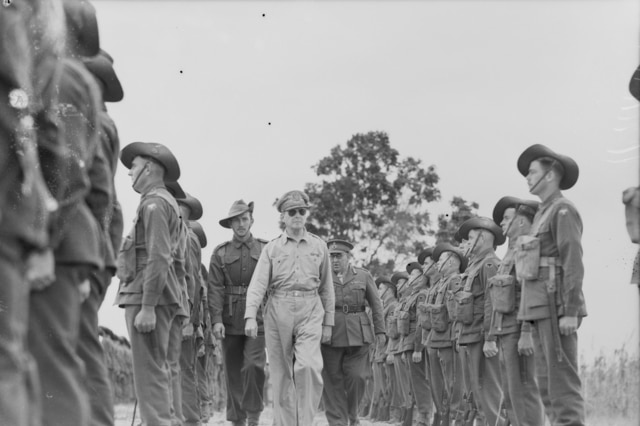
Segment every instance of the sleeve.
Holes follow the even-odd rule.
[[[323,242],[323,259],[320,265],[320,269],[319,273],[320,281],[318,292],[321,298],[325,313],[323,323],[326,326],[334,326],[335,302],[335,297],[332,274],[330,266],[328,250]]]
[[[564,316],[577,316],[579,309],[583,303],[582,288],[584,273],[584,268],[582,260],[583,251],[581,243],[582,229],[582,221],[577,211],[571,206],[561,205],[556,213],[550,229],[552,233],[558,249],[559,257],[559,264],[562,268],[563,273],[562,284],[558,291],[562,291],[562,298],[564,305]]]
[[[271,276],[271,268],[270,245],[267,245],[262,251],[247,290],[247,294],[245,314],[244,319],[256,319],[258,310],[263,300],[267,290]]]
[[[490,341],[496,341],[496,336],[492,332],[493,316],[494,314],[490,295],[488,286],[488,282],[490,278],[496,275],[498,267],[496,262],[488,262],[483,266],[481,274],[482,283],[484,287],[484,318],[483,327],[485,340]]]
[[[385,334],[385,328],[382,303],[378,294],[373,277],[367,271],[366,292],[365,297],[371,309],[374,329],[375,334]]]
[[[422,326],[418,321],[415,332],[414,337],[414,352],[421,352],[424,348],[424,346],[422,342],[422,330],[423,330]]]
[[[168,273],[173,262],[173,258],[171,252],[171,242],[169,224],[168,222],[170,206],[163,200],[158,198],[152,198],[150,202],[146,202],[142,210],[145,237],[148,260],[144,272],[142,289],[143,287],[142,304],[147,305],[155,306],[163,292],[166,285]]]
[[[207,281],[208,301],[208,305],[212,324],[222,323],[222,312],[224,300],[224,273],[222,269],[222,261],[219,255],[217,254],[218,250],[215,249],[211,257]]]

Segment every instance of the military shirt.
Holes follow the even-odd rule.
[[[468,281],[471,280],[470,291],[473,295],[473,320],[471,324],[465,324],[460,321],[456,321],[455,336],[460,344],[465,344],[474,343],[480,341],[484,338],[491,339],[490,330],[490,321],[492,310],[488,294],[488,288],[487,283],[489,279],[497,273],[499,259],[491,246],[472,258],[467,269],[461,276],[462,277],[461,288],[469,287]]]
[[[177,203],[162,184],[151,189],[142,195],[140,205],[134,222],[134,226],[129,235],[124,239],[119,255],[123,257],[128,250],[135,250],[135,276],[132,282],[121,282],[119,291],[115,303],[121,306],[128,305],[147,305],[151,306],[177,304],[184,307],[183,286],[180,281],[184,279],[184,271],[178,271],[179,257],[186,255],[183,251],[185,246],[182,224]]]
[[[245,318],[255,318],[259,307],[267,290],[274,291],[309,291],[316,290],[320,297],[325,311],[323,325],[328,326],[334,326],[335,297],[329,259],[328,248],[323,240],[305,230],[300,241],[296,241],[285,232],[280,236],[267,244],[261,255],[252,278],[248,291]]]
[[[373,278],[367,270],[350,265],[342,277],[333,272],[333,278],[336,306],[332,336],[330,346],[337,347],[361,346],[374,342],[374,334],[384,334],[384,328],[382,306]],[[364,310],[366,302],[371,309],[373,326],[368,314]],[[361,309],[363,311],[355,312],[349,312]]]
[[[402,351],[420,351],[423,349],[422,340],[422,327],[418,324],[417,311],[417,304],[420,291],[427,289],[429,278],[425,275],[421,274],[407,283],[410,293],[404,300],[400,309],[409,314],[409,334],[405,336],[402,341]]]
[[[266,244],[265,240],[254,238],[251,234],[247,241],[241,241],[234,235],[233,239],[216,247],[212,253],[207,283],[208,291],[208,301],[212,324],[221,323],[225,324],[225,333],[237,335],[244,335],[244,322],[246,299],[246,291],[253,275],[262,251]],[[257,314],[260,328],[262,326],[262,312],[260,309]],[[232,291],[232,287],[240,287],[244,289],[235,288],[238,291]]]
[[[391,337],[390,332],[390,328],[386,328],[387,338],[387,344],[385,350],[386,354],[395,354],[401,351],[400,345],[401,341],[401,337]],[[397,322],[395,318],[395,312],[399,304],[398,300],[394,299],[389,302],[389,304],[384,306],[383,317],[386,325],[392,322]]]
[[[583,253],[581,239],[583,227],[581,218],[575,205],[561,195],[541,204],[534,218],[531,230],[531,235],[540,238],[540,257],[557,257],[556,286],[556,302],[558,306],[558,316],[583,316],[587,314],[582,288],[584,273],[582,258]],[[532,320],[550,317],[545,281],[548,277],[548,267],[540,268],[540,275],[537,280],[526,281],[523,286],[523,292],[518,319],[525,320]]]

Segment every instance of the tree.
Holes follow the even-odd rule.
[[[426,207],[428,203],[439,200],[440,193],[436,186],[439,178],[433,165],[423,169],[421,160],[411,157],[401,158],[397,150],[391,147],[388,135],[384,132],[369,132],[365,134],[356,134],[347,142],[345,147],[337,146],[332,149],[329,156],[323,158],[312,168],[321,179],[321,183],[307,183],[305,188],[313,208],[308,223],[308,230],[324,238],[343,238],[355,243],[354,257],[374,274],[392,272],[396,264],[416,256],[416,249],[423,246],[429,235],[430,218]]]
[[[438,215],[438,231],[431,231],[430,234],[436,237],[436,244],[447,242],[457,245],[458,243],[454,239],[454,235],[462,223],[463,223],[468,219],[477,216],[477,211],[479,207],[478,203],[474,202],[469,203],[461,197],[454,196],[450,203],[452,210],[450,214],[442,214]]]

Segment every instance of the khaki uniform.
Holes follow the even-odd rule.
[[[182,319],[187,316],[184,306],[184,251],[186,235],[180,218],[178,204],[162,184],[142,195],[132,231],[123,241],[118,260],[119,267],[118,274],[121,281],[116,303],[125,309],[125,317],[130,338],[133,360],[135,388],[143,424],[166,426],[172,426],[172,373],[170,365],[172,347],[180,347]],[[134,319],[141,309],[142,304],[155,306],[156,328],[148,333],[141,333],[134,327]]]
[[[274,425],[311,425],[321,399],[323,382],[321,374],[323,361],[319,350],[323,326],[334,326],[335,298],[327,246],[320,238],[306,231],[298,242],[285,233],[268,243],[262,252],[248,289],[245,318],[256,318],[258,309],[269,289],[269,294],[264,321],[265,337],[270,363],[270,373],[274,397]]]
[[[392,355],[395,359],[395,354],[398,352],[400,343],[400,335],[397,328],[397,320],[395,314],[399,302],[395,299],[385,306],[383,312],[386,328],[387,342],[385,350],[385,355]],[[386,373],[387,381],[387,385],[389,392],[389,403],[392,410],[396,411],[403,407],[403,402],[400,388],[400,384],[395,372],[395,365],[386,363],[386,360],[384,366]]]
[[[225,328],[225,337],[222,342],[227,394],[227,421],[239,422],[247,418],[248,413],[260,413],[263,409],[266,356],[265,351],[265,339],[263,333],[262,309],[258,310],[258,321],[261,332],[255,340],[244,335],[244,321],[247,290],[261,253],[267,242],[252,236],[245,242],[240,241],[234,236],[232,240],[224,243],[214,249],[211,259],[208,280],[208,299],[212,324],[223,323]]]
[[[491,247],[483,252],[475,254],[466,270],[462,275],[461,289],[454,294],[454,298],[459,301],[456,305],[454,336],[463,354],[462,363],[465,375],[469,379],[466,383],[467,391],[473,394],[473,399],[489,424],[494,424],[501,417],[499,412],[501,395],[502,391],[499,367],[499,360],[497,356],[486,358],[483,352],[484,339],[496,338],[487,334],[490,328],[491,306],[488,295],[487,281],[497,272],[499,260]],[[467,294],[465,302],[460,302],[460,296]]]
[[[373,278],[365,269],[349,266],[343,277],[333,273],[333,278],[336,306],[331,343],[320,345],[324,364],[322,372],[324,382],[323,399],[327,420],[331,426],[347,426],[358,421],[359,406],[364,392],[365,380],[370,368],[369,359],[369,345],[375,342],[374,334],[384,334],[384,328],[382,306]],[[372,308],[373,324],[365,310],[365,302]]]
[[[552,425],[585,425],[585,412],[581,381],[578,372],[577,333],[559,336],[562,356],[562,361],[557,361],[558,347],[551,322],[547,285],[553,276],[556,286],[555,298],[558,317],[567,316],[583,317],[587,315],[582,288],[584,272],[581,241],[582,229],[581,217],[573,204],[561,195],[541,204],[532,224],[531,235],[538,238],[540,242],[540,265],[538,279],[526,280],[522,283],[522,295],[517,319],[524,321],[532,321],[539,340],[541,351],[536,352],[538,371],[538,385],[543,401],[549,400],[548,414]]]

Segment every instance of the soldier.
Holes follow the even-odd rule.
[[[113,402],[113,393],[109,379],[102,347],[99,340],[98,325],[98,312],[103,302],[107,289],[116,270],[115,254],[121,245],[123,226],[122,213],[115,192],[114,181],[120,147],[117,131],[114,123],[107,113],[104,102],[119,102],[123,97],[123,89],[113,67],[113,59],[102,50],[97,56],[82,59],[83,63],[93,76],[102,94],[101,108],[98,112],[99,124],[98,132],[100,144],[97,148],[103,153],[95,159],[106,162],[89,171],[92,181],[101,180],[105,182],[104,188],[97,187],[93,192],[98,194],[90,198],[89,203],[102,229],[103,237],[105,269],[90,275],[91,292],[89,297],[82,305],[78,353],[84,362],[87,374],[87,387],[90,405],[92,425],[112,425],[114,421]],[[102,195],[107,190],[109,197]],[[99,175],[106,170],[106,176]],[[108,202],[107,206],[102,205],[104,201]]]
[[[228,216],[218,221],[222,227],[233,230],[233,239],[215,247],[211,259],[208,280],[209,307],[214,335],[222,344],[227,394],[226,418],[235,425],[244,425],[247,420],[250,426],[257,425],[264,405],[263,397],[266,357],[261,308],[256,312],[260,327],[259,334],[253,340],[244,335],[244,321],[247,290],[262,251],[267,241],[253,237],[251,230],[253,223],[253,201],[247,204],[241,199],[232,204]]]
[[[395,315],[395,311],[398,305],[396,284],[398,281],[399,273],[394,273],[388,283],[384,282],[380,285],[380,296],[383,302],[383,313],[385,324],[385,330],[387,337],[387,342],[384,353],[386,358],[385,360],[384,369],[387,381],[388,397],[390,408],[390,422],[396,422],[400,421],[402,413],[402,405],[401,392],[399,388],[399,383],[395,373],[394,359],[396,350],[398,350],[400,337],[397,326],[397,321]]]
[[[321,239],[307,232],[304,225],[308,216],[309,198],[304,192],[294,190],[286,193],[279,199],[276,205],[285,228],[281,236],[269,242],[262,252],[248,291],[245,318],[245,333],[251,337],[258,337],[257,311],[268,289],[269,294],[264,321],[266,344],[269,355],[270,374],[274,397],[274,425],[310,425],[318,408],[322,393],[322,357],[320,351],[320,342],[330,342],[334,320],[335,299],[327,246]]]
[[[327,420],[331,426],[345,426],[358,424],[359,406],[364,392],[365,378],[370,367],[368,356],[370,344],[376,342],[380,347],[384,340],[384,330],[382,306],[373,278],[366,269],[353,267],[350,255],[353,245],[347,241],[335,239],[327,242],[332,268],[336,307],[331,341],[320,346],[324,365],[322,373],[324,383],[323,398]],[[366,303],[372,309],[373,325],[365,310]]]
[[[482,217],[474,217],[464,222],[458,230],[462,239],[468,239],[470,247],[469,252],[470,258],[469,265],[463,274],[459,289],[454,293],[455,311],[454,318],[456,322],[454,330],[456,340],[465,360],[463,367],[469,380],[466,384],[469,401],[476,401],[479,409],[489,424],[495,424],[499,421],[503,420],[499,412],[502,389],[500,381],[499,362],[497,357],[485,357],[483,351],[484,341],[495,342],[495,336],[489,333],[491,312],[488,294],[488,280],[496,274],[499,262],[494,247],[503,244],[505,239],[501,229],[490,219]]]
[[[448,243],[441,243],[434,248],[431,257],[440,278],[431,288],[424,303],[430,329],[426,342],[429,359],[432,394],[437,411],[433,424],[437,426],[444,425],[449,425],[455,414],[461,408],[462,390],[463,385],[461,366],[452,346],[452,322],[447,309],[447,294],[453,279],[458,278],[466,268],[467,262],[462,252],[457,248]]]
[[[422,327],[418,324],[417,309],[418,299],[425,296],[423,291],[428,289],[430,283],[429,276],[423,273],[423,266],[418,262],[412,262],[406,266],[410,276],[408,286],[408,296],[401,306],[400,313],[408,323],[408,332],[403,338],[402,347],[405,364],[409,374],[412,398],[412,405],[416,405],[418,409],[417,426],[427,426],[430,420],[433,403],[427,368],[427,362],[422,341]]]
[[[131,232],[124,240],[118,258],[118,276],[121,281],[116,303],[125,309],[125,318],[130,339],[133,359],[135,389],[143,424],[170,426],[172,421],[172,390],[169,352],[176,334],[180,336],[182,321],[187,315],[183,308],[184,301],[183,288],[184,271],[180,261],[184,262],[184,237],[179,207],[165,187],[165,181],[176,181],[180,175],[180,169],[176,159],[166,146],[155,143],[135,142],[126,146],[121,153],[121,161],[130,171],[133,189],[142,195]]]
[[[519,323],[516,318],[521,296],[521,288],[516,279],[515,268],[515,253],[516,239],[521,235],[528,235],[532,221],[538,206],[538,202],[503,196],[494,207],[493,216],[494,222],[500,226],[509,242],[507,252],[499,267],[497,274],[489,280],[490,299],[492,310],[490,333],[497,336],[496,346],[490,342],[485,342],[485,356],[495,356],[495,352],[499,350],[501,374],[503,381],[505,396],[509,400],[512,411],[509,416],[514,426],[528,426],[544,424],[544,409],[536,383],[534,361],[530,352],[518,354],[518,343],[521,333],[531,333],[531,324],[527,321]]]
[[[392,362],[397,385],[396,390],[398,401],[398,405],[392,405],[392,407],[397,407],[399,414],[399,421],[403,422],[412,416],[411,412],[413,408],[410,379],[406,361],[402,360],[404,352],[402,345],[403,341],[402,322],[399,318],[402,304],[406,299],[408,292],[406,284],[410,276],[405,272],[401,271],[393,274],[391,278],[392,283],[396,285],[398,298],[398,302],[391,318],[395,323],[390,335],[398,337],[391,338],[388,348],[389,356],[387,360]],[[408,329],[406,322],[406,329]]]
[[[585,419],[584,401],[578,371],[577,330],[583,317],[587,315],[582,286],[584,272],[581,239],[583,226],[581,218],[575,206],[563,196],[561,190],[571,189],[577,181],[579,173],[578,164],[570,157],[556,153],[544,145],[537,144],[529,147],[520,156],[517,163],[519,172],[526,178],[530,193],[540,198],[541,203],[532,223],[530,237],[521,237],[517,245],[524,262],[517,262],[516,273],[523,281],[523,293],[517,318],[522,321],[532,321],[541,345],[538,379],[539,388],[543,401],[548,400],[550,405],[548,414],[552,425],[584,425]],[[521,333],[519,348],[523,353],[530,353],[533,345],[530,333]]]
[[[389,420],[389,411],[391,399],[390,383],[387,374],[387,370],[385,366],[386,356],[386,347],[387,339],[386,330],[382,344],[375,345],[372,366],[373,383],[372,398],[372,403],[370,413],[370,417],[371,421],[385,421]],[[395,294],[390,289],[392,286],[389,277],[378,277],[375,281],[378,291],[378,295],[381,301],[383,309],[383,324],[386,324],[386,317],[388,313],[385,303],[385,295],[388,301]],[[390,291],[389,295],[385,294]]]

